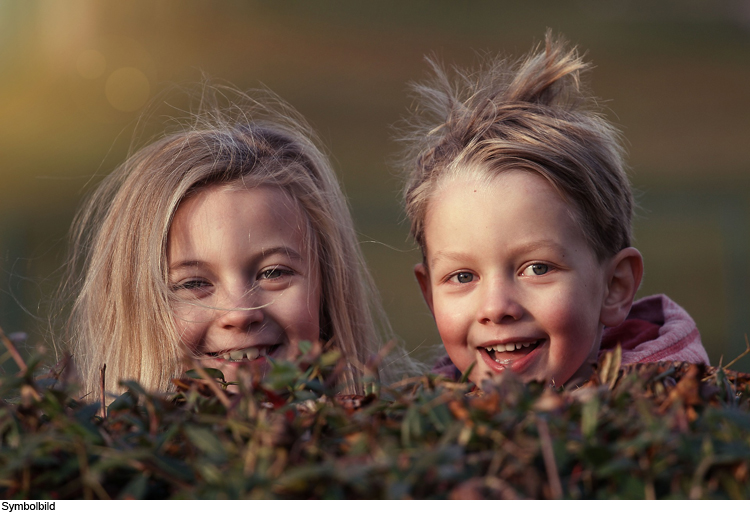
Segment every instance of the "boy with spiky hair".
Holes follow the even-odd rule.
[[[588,68],[577,52],[548,32],[543,50],[536,49],[516,63],[498,59],[476,73],[459,72],[455,83],[434,60],[434,82],[415,86],[422,112],[414,116],[409,131],[408,181],[404,196],[412,234],[422,250],[423,260],[414,270],[423,295],[433,314],[449,358],[442,365],[442,372],[471,370],[470,379],[475,382],[509,369],[524,378],[573,385],[586,381],[601,351],[622,345],[623,364],[666,360],[709,363],[694,322],[682,308],[662,294],[633,302],[643,274],[643,256],[630,244],[633,201],[618,131],[591,107],[594,100],[583,91],[579,75]]]

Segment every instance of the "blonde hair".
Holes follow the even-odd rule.
[[[187,128],[158,140],[134,153],[99,185],[75,220],[71,234],[70,276],[67,283],[74,299],[64,338],[74,357],[85,395],[99,397],[100,366],[106,364],[106,395],[116,391],[119,379],[134,379],[150,390],[167,391],[171,379],[182,374],[184,359],[172,314],[166,254],[168,234],[175,212],[184,198],[208,186],[278,187],[292,197],[307,218],[312,254],[319,260],[321,281],[321,340],[341,350],[349,366],[337,381],[344,392],[362,391],[362,367],[380,345],[376,320],[384,333],[389,331],[361,253],[349,210],[333,170],[303,118],[288,106],[266,92],[255,92],[253,98],[232,89],[206,89],[198,111]],[[240,103],[221,108],[217,101],[218,96],[239,99]]]
[[[411,232],[425,256],[424,223],[429,203],[444,179],[458,175],[459,169],[483,169],[492,177],[511,169],[527,170],[544,177],[575,209],[574,215],[587,241],[600,261],[630,245],[633,199],[623,160],[623,152],[618,131],[602,117],[590,108],[596,99],[584,93],[579,75],[589,68],[574,48],[568,50],[563,39],[554,39],[548,30],[543,50],[536,47],[524,58],[516,62],[500,59],[493,60],[474,74],[457,70],[457,79],[453,82],[435,60],[429,60],[435,75],[430,83],[413,85],[418,101],[418,112],[412,116],[403,138],[409,147],[404,160],[409,177],[404,192],[406,210],[411,223]]]

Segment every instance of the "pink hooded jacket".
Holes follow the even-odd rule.
[[[663,361],[680,361],[709,364],[709,358],[701,342],[700,335],[695,323],[685,310],[665,295],[653,295],[642,299],[634,303],[626,320],[618,326],[604,329],[600,350],[609,350],[615,348],[619,342],[622,347],[622,364],[647,363]]]
[[[634,303],[625,321],[617,327],[605,328],[599,352],[614,349],[618,343],[622,346],[622,365],[666,361],[680,361],[709,364],[709,358],[702,344],[696,324],[686,311],[664,294],[646,297]],[[447,355],[439,360],[432,369],[432,373],[441,374],[451,379],[459,379],[461,374]]]

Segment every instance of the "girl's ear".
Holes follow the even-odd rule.
[[[607,288],[600,316],[600,322],[608,327],[613,327],[622,323],[627,316],[634,301],[635,295],[640,285],[643,274],[643,258],[639,251],[631,246],[620,251],[612,258],[607,266],[608,271]]]
[[[434,318],[433,303],[429,271],[423,263],[415,265],[414,272],[422,294]]]

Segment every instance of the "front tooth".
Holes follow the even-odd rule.
[[[229,359],[234,360],[240,360],[244,358],[244,354],[242,350],[234,350],[229,353]]]
[[[247,359],[253,360],[258,358],[261,354],[260,355],[260,350],[256,347],[251,347],[249,348],[248,348],[243,351],[244,355]]]

